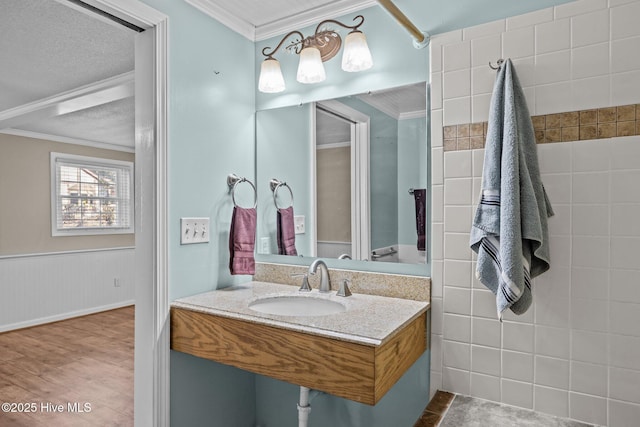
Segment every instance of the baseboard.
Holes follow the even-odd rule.
[[[129,306],[135,304],[135,300],[128,300],[111,304],[79,310],[41,318],[4,325],[0,325],[0,333],[36,326],[82,316]]]

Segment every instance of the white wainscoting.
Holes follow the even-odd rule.
[[[119,248],[114,249],[5,257],[0,258],[0,332],[36,325],[134,304],[135,248]],[[116,278],[120,286],[113,286]]]

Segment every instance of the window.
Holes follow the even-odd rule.
[[[129,162],[56,153],[51,153],[52,211],[52,236],[130,233],[134,233],[133,208],[133,163]]]

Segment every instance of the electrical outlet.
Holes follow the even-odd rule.
[[[294,215],[294,222],[295,234],[304,234],[305,232],[305,216],[303,215]]]
[[[268,237],[262,237],[261,239],[260,237],[260,242],[259,253],[262,254],[269,254],[270,252],[270,238]]]
[[[115,287],[119,287],[121,286],[120,281],[120,279],[118,278],[114,278],[113,282],[113,286]]]
[[[209,234],[210,234],[209,226],[210,222],[209,218],[181,218],[181,237],[180,241],[182,245],[200,243],[208,243],[210,240]]]

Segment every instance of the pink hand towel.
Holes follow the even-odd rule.
[[[251,275],[255,273],[255,263],[254,252],[257,216],[255,208],[242,208],[237,206],[234,207],[230,230],[229,240],[230,258],[229,267],[232,275]]]
[[[283,255],[297,255],[295,244],[295,235],[294,214],[293,207],[291,206],[287,208],[279,208],[277,212],[277,238],[278,254]]]

